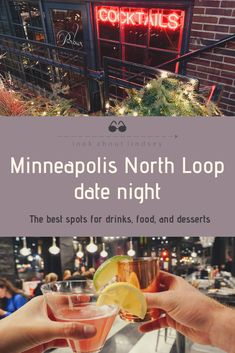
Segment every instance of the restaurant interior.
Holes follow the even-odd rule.
[[[235,237],[216,237],[210,236],[194,237],[190,236],[180,237],[155,236],[149,237],[106,236],[102,237],[83,236],[45,237],[23,237],[0,238],[0,276],[8,279],[17,287],[23,289],[29,298],[35,297],[38,284],[47,281],[48,276],[52,276],[54,280],[71,280],[81,278],[92,279],[98,267],[106,260],[116,255],[127,255],[132,258],[158,258],[160,270],[168,271],[182,277],[205,294],[231,307],[235,307]],[[102,351],[104,353],[112,352],[123,353],[139,353],[144,351],[148,344],[148,352],[167,353],[222,353],[218,349],[193,343],[189,340],[171,328],[158,330],[145,334],[138,332],[138,325],[126,322],[117,317]],[[71,348],[55,349],[54,353],[69,353]]]

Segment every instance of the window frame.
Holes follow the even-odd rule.
[[[26,27],[28,28],[30,32],[37,32],[43,35],[45,43],[47,39],[45,27],[44,23],[43,12],[41,4],[41,0],[11,0],[11,2],[16,4],[15,8],[17,11],[17,6],[20,6],[20,3],[25,2],[28,6],[28,10],[30,20],[30,24]],[[14,22],[13,20],[10,1],[2,0],[0,0],[3,3],[6,10],[7,16],[7,22],[10,29],[9,35],[12,35],[16,37],[23,38],[27,39],[22,18],[19,11],[18,13],[20,17],[20,23]],[[29,6],[33,3],[37,5],[40,12],[41,23],[41,27],[33,26],[31,24],[31,20],[32,16],[31,15]],[[16,28],[20,29],[24,35],[24,37],[17,35]]]
[[[140,1],[136,1],[128,0],[124,3],[123,1],[109,1],[105,0],[101,2],[101,1],[90,0],[92,1],[92,8],[93,14],[96,43],[96,61],[99,68],[102,68],[102,59],[100,53],[100,49],[99,40],[100,42],[99,36],[98,23],[96,20],[96,6],[119,7],[127,7],[152,9],[156,8],[167,9],[184,10],[184,28],[181,33],[181,37],[179,41],[181,40],[181,46],[178,52],[161,48],[157,49],[158,48],[147,47],[146,50],[154,50],[163,52],[174,53],[179,54],[175,57],[185,54],[188,50],[193,11],[193,0],[181,0],[176,3],[172,4],[171,0],[164,0],[159,2],[153,1],[146,2]],[[176,69],[177,73],[183,74],[185,71],[185,63],[181,63],[176,65]],[[124,43],[114,41],[115,44],[121,45],[121,51],[122,49]],[[141,45],[136,44],[132,43],[136,47]],[[131,43],[127,43],[127,45],[131,45]],[[124,57],[122,53],[122,58]]]

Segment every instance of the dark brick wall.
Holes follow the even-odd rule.
[[[235,115],[235,41],[228,43],[225,47],[216,48],[207,53],[201,54],[201,56],[191,60],[187,65],[187,74],[191,76],[199,78],[202,85],[211,86],[214,84],[222,84],[224,89],[220,105],[220,107],[226,115]],[[198,49],[214,41],[235,33],[235,0],[195,0],[195,4],[190,42],[190,50]]]
[[[15,266],[14,255],[13,242],[13,238],[7,237],[9,238],[0,237],[0,277],[4,277],[10,280],[14,281],[16,277]]]

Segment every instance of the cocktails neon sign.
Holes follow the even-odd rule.
[[[171,12],[165,13],[160,10],[155,12],[151,11],[145,11],[141,9],[137,9],[130,11],[127,9],[121,9],[109,7],[97,7],[97,17],[98,21],[105,23],[114,24],[126,25],[131,26],[148,26],[156,28],[163,28],[173,30],[177,30],[183,26],[182,16],[180,14],[173,11]]]

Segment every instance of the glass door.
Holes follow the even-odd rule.
[[[89,45],[89,33],[86,6],[82,4],[50,3],[45,6],[46,23],[48,31],[48,39],[50,43],[56,45],[55,56],[57,61],[62,64],[60,68],[55,68],[55,73],[57,77],[56,84],[56,89],[61,91],[59,93],[66,98],[71,99],[77,103],[81,107],[85,110],[90,110],[87,70],[88,60],[90,50]],[[78,67],[82,70],[82,74],[78,72],[77,67]]]
[[[84,36],[82,14],[82,9],[78,8],[79,9],[51,9],[51,18],[53,29],[54,40],[57,46],[74,50],[85,50],[84,45]]]

